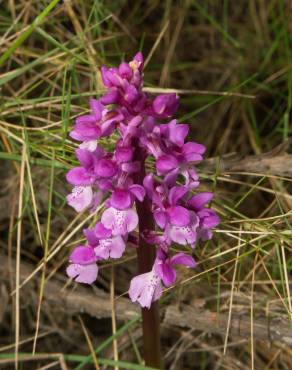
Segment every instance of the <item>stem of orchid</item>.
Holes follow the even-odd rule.
[[[160,369],[162,368],[160,338],[160,323],[158,302],[153,302],[150,309],[142,308],[143,345],[145,365]],[[148,272],[152,269],[155,258],[156,250],[154,246],[147,243],[142,236],[143,232],[154,229],[154,222],[149,200],[146,196],[143,202],[136,202],[136,206],[139,219],[139,242],[137,250],[138,269],[139,275]],[[141,170],[137,178],[137,183],[142,184],[145,174],[145,164],[140,153],[137,151],[135,159],[141,158]]]

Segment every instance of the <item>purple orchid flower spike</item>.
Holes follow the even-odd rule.
[[[101,74],[103,82],[108,91],[101,99],[102,104],[117,104],[125,107],[132,112],[136,112],[138,107],[144,107],[145,103],[145,95],[141,93],[142,83],[143,59],[142,54],[138,52],[131,62],[127,63],[123,62],[118,68],[108,68],[104,66],[101,67]]]
[[[212,236],[212,229],[218,225],[219,218],[213,209],[207,207],[214,194],[208,192],[192,193],[200,185],[196,165],[201,161],[206,150],[204,145],[186,141],[189,131],[189,125],[179,123],[173,117],[178,107],[179,99],[176,94],[163,94],[153,97],[143,91],[143,56],[139,51],[130,62],[123,62],[117,67],[101,67],[101,76],[106,92],[100,99],[90,98],[90,112],[77,118],[70,135],[80,145],[75,154],[80,164],[68,172],[66,176],[68,182],[73,188],[66,201],[79,213],[87,209],[91,212],[96,212],[98,205],[104,202],[104,207],[99,220],[93,228],[84,230],[88,245],[76,247],[70,255],[67,274],[77,282],[91,284],[98,277],[98,264],[105,260],[121,258],[124,253],[127,245],[133,243],[137,246],[140,274],[131,280],[129,294],[132,301],[137,302],[143,307],[150,308],[153,302],[160,298],[163,285],[167,287],[174,284],[176,277],[176,266],[195,267],[196,263],[189,254],[181,252],[171,256],[171,248],[173,243],[194,248],[198,240],[209,240]],[[116,142],[112,151],[107,151],[99,146],[98,140],[109,136]],[[151,262],[147,253],[156,248],[156,259]],[[149,230],[147,224],[152,225],[152,218],[155,222],[155,227]],[[183,177],[183,185],[177,181]],[[139,227],[139,233],[135,230]]]

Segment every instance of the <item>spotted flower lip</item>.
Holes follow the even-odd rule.
[[[213,194],[209,192],[198,192],[200,180],[195,168],[202,160],[206,150],[204,145],[187,140],[189,125],[185,123],[179,123],[173,116],[178,109],[179,98],[175,93],[152,96],[143,91],[143,73],[144,63],[143,56],[139,51],[130,62],[123,62],[117,67],[102,66],[100,70],[106,93],[98,99],[92,97],[89,102],[90,108],[89,113],[77,117],[69,136],[78,142],[78,148],[75,152],[79,165],[69,170],[66,176],[67,181],[73,188],[71,193],[66,196],[68,204],[78,212],[82,212],[87,209],[91,212],[100,212],[100,218],[94,226],[83,230],[87,242],[83,245],[77,245],[70,254],[67,275],[78,283],[92,284],[98,276],[98,265],[107,259],[119,259],[124,255],[127,244],[133,243],[139,248],[139,236],[156,249],[156,257],[148,272],[134,276],[130,283],[129,296],[133,302],[138,302],[142,307],[150,308],[153,301],[160,298],[165,287],[175,284],[177,274],[176,267],[180,265],[189,268],[196,268],[196,263],[191,255],[182,251],[174,254],[172,250],[172,244],[186,248],[193,248],[201,241],[209,240],[212,236],[212,230],[221,221],[215,211],[209,207]],[[155,227],[151,230],[140,230],[140,234],[135,231],[144,217],[153,217]],[[141,212],[140,202],[148,202],[152,210],[145,214]],[[111,137],[112,149],[107,151],[99,144]]]
[[[66,199],[67,199],[68,204],[73,207],[76,211],[76,212],[80,212],[87,208],[92,204],[93,200],[93,194],[92,187],[90,186],[77,186],[75,187],[74,187],[71,194],[67,195]]]
[[[101,218],[101,222],[102,222],[104,226],[112,230],[113,235],[125,235],[135,230],[138,225],[138,217],[136,212],[132,209],[119,210],[111,207],[105,210]]]
[[[98,267],[96,263],[92,263],[92,264],[85,265],[77,264],[70,264],[67,268],[66,270],[67,274],[70,278],[74,278],[76,282],[88,284],[92,284],[96,279],[98,274]]]
[[[153,301],[157,300],[161,297],[162,293],[162,287],[161,280],[157,274],[153,269],[152,271],[137,276],[132,279],[130,284],[129,293],[130,298],[134,302],[139,302],[142,307],[150,308]]]

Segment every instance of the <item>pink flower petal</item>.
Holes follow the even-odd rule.
[[[94,180],[94,178],[88,172],[85,168],[81,167],[76,167],[72,169],[66,174],[66,178],[69,183],[76,186],[85,186],[93,184]]]
[[[116,259],[121,257],[123,255],[126,246],[124,241],[122,237],[121,236],[117,236],[112,238],[100,240],[100,241],[99,245],[95,248],[95,252],[96,256],[101,258],[104,259],[112,258]]]
[[[132,205],[132,199],[131,195],[129,191],[124,189],[115,189],[110,199],[110,202],[111,206],[117,209],[123,210],[131,207]]]
[[[94,232],[97,238],[100,239],[107,239],[111,237],[112,235],[112,234],[111,230],[105,227],[102,222],[98,222],[95,226],[94,228]]]
[[[156,167],[159,173],[164,174],[165,174],[176,168],[178,166],[178,162],[176,158],[174,156],[170,155],[164,155],[160,157],[159,157],[157,161],[156,162]]]
[[[69,258],[70,262],[77,264],[88,264],[93,262],[96,260],[94,251],[92,247],[88,246],[79,246],[74,249]]]
[[[82,142],[79,146],[80,149],[86,150],[92,152],[94,152],[96,150],[97,146],[97,140],[90,140]]]
[[[180,147],[183,146],[184,142],[185,139],[188,134],[189,130],[189,126],[186,124],[178,124],[177,125],[176,120],[172,120],[169,124],[169,140]]]
[[[184,186],[175,186],[170,189],[168,198],[171,205],[176,205],[178,201],[186,195],[189,191],[188,187]]]
[[[91,110],[94,116],[96,121],[98,121],[100,120],[102,116],[102,112],[104,108],[104,107],[100,102],[99,100],[92,98],[90,100],[90,104]]]
[[[168,229],[168,234],[172,241],[173,241],[179,244],[184,245],[190,244],[191,245],[195,243],[197,238],[197,234],[195,230],[189,226],[184,226],[186,227],[180,226],[170,226],[169,231]]]
[[[145,196],[145,189],[140,185],[132,185],[131,187],[130,185],[129,191],[141,202],[142,202]]]
[[[167,223],[167,216],[166,212],[157,210],[153,213],[155,221],[160,228],[163,229],[164,229]]]
[[[203,192],[198,194],[197,194],[190,198],[188,202],[188,206],[197,211],[198,211],[203,208],[206,204],[210,202],[213,197],[213,193],[209,192]]]
[[[162,288],[161,284],[160,279],[152,270],[150,272],[143,274],[137,276],[132,279],[130,284],[129,295],[133,302],[138,301],[142,307],[150,308],[153,301],[157,300],[161,297],[162,293]]]
[[[178,226],[187,226],[190,222],[190,216],[189,211],[185,208],[181,206],[175,206],[169,208],[167,213],[168,213],[170,219],[170,223],[173,225]]]
[[[78,148],[80,149],[75,150],[76,156],[82,167],[87,168],[91,167],[93,165],[94,159],[94,155],[90,151]]]
[[[113,176],[116,174],[117,170],[116,165],[111,160],[107,159],[102,159],[98,161],[95,167],[95,171],[96,175],[104,178],[108,178]]]
[[[176,264],[182,265],[188,267],[192,267],[192,268],[196,266],[196,263],[192,256],[182,253],[178,253],[172,257],[170,261],[171,265],[178,265]]]
[[[81,212],[92,204],[93,198],[93,194],[92,189],[90,186],[86,186],[82,187],[78,186],[79,187],[74,187],[71,194],[69,194],[66,198],[69,205],[74,208],[77,212]]]
[[[75,281],[81,283],[91,284],[96,280],[98,273],[98,267],[96,263],[95,263],[87,265],[71,264],[67,267],[66,271],[68,276],[72,278],[75,278]]]
[[[176,279],[176,271],[171,267],[169,263],[165,262],[167,263],[161,263],[156,266],[156,271],[158,275],[159,275],[163,282],[166,287],[173,285]]]
[[[123,162],[127,162],[131,160],[133,156],[133,148],[127,147],[120,147],[122,146],[118,147],[117,148],[115,152],[115,156],[118,162],[122,163]]]
[[[124,235],[132,231],[137,227],[138,223],[138,216],[136,212],[132,209],[124,210],[118,210],[112,207],[111,207],[104,211],[102,216],[101,221],[105,227],[112,230],[113,235]]]

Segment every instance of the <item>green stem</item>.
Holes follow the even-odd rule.
[[[161,369],[162,367],[160,340],[160,323],[158,302],[153,302],[150,309],[142,308],[142,322],[143,336],[144,358],[146,366],[152,366]],[[143,232],[154,229],[154,223],[149,200],[146,196],[143,202],[137,202],[136,206],[139,219],[139,245],[137,250],[138,270],[139,274],[142,274],[151,271],[155,258],[156,251],[155,246],[148,244],[142,236]],[[136,179],[137,183],[142,185],[145,174],[145,165],[143,157],[140,151],[137,150],[135,159],[141,159],[141,170]]]

